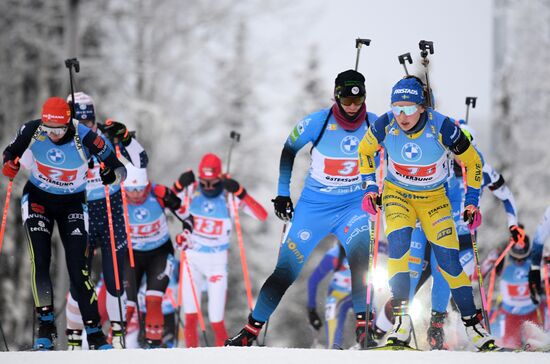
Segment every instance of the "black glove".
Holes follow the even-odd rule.
[[[181,206],[182,202],[180,198],[172,191],[164,186],[161,187],[164,187],[160,193],[159,191],[159,194],[163,195],[158,197],[161,197],[166,207],[174,211],[178,210]],[[158,187],[157,190],[159,190]]]
[[[177,192],[181,192],[181,191],[196,182],[195,177],[195,176],[192,170],[188,170],[188,171],[182,173],[174,184],[174,188]]]
[[[243,199],[246,195],[246,190],[243,188],[241,186],[236,180],[229,178],[225,178],[223,181],[223,186],[225,190],[236,195],[237,197]]]
[[[286,222],[291,220],[293,215],[294,210],[292,201],[291,201],[290,197],[286,196],[277,196],[276,198],[271,200],[274,204],[274,208],[276,216],[280,219]]]
[[[103,166],[100,170],[100,175],[102,182],[103,185],[109,185],[113,183],[117,180],[117,177],[114,170],[109,167],[105,166]]]
[[[182,229],[183,231],[187,230],[190,233],[194,232],[193,231],[193,221],[192,216],[189,217],[182,221],[183,226]]]
[[[315,308],[308,308],[308,316],[310,325],[317,331],[321,330],[320,329],[323,325],[321,319],[318,314]]]
[[[539,304],[540,300],[540,296],[541,296],[543,292],[541,282],[541,277],[540,268],[532,266],[529,272],[528,281],[529,281],[530,295],[532,300],[534,304]]]
[[[124,146],[128,146],[131,141],[131,136],[127,129],[125,125],[119,122],[115,121],[109,118],[105,123],[104,127],[104,131],[108,138],[112,140],[116,144],[117,141],[120,140]]]
[[[509,227],[511,238],[515,243],[521,242],[523,243],[525,239],[525,232],[522,225],[514,225]]]

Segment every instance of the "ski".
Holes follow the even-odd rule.
[[[408,345],[381,345],[383,346],[379,346],[370,348],[365,348],[365,350],[388,350],[401,351],[405,350],[410,351],[422,351],[422,350],[414,348]]]

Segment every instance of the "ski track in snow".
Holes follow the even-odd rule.
[[[271,364],[302,364],[307,363],[322,364],[373,363],[388,364],[394,362],[412,364],[443,363],[448,364],[463,364],[481,361],[485,364],[546,363],[550,361],[550,354],[546,353],[523,352],[519,353],[505,352],[480,353],[472,352],[446,351],[417,352],[407,351],[367,351],[345,350],[272,348],[267,347],[231,348],[164,349],[147,350],[137,349],[98,351],[89,351],[21,352],[0,352],[0,364],[34,364],[39,363],[74,364],[97,363],[110,364],[158,364],[162,363],[195,364],[237,364],[248,363]]]

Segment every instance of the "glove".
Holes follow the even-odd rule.
[[[467,207],[466,205],[463,215],[463,221],[468,222],[469,229],[472,231],[477,229],[481,224],[482,222],[482,218],[481,213],[479,209],[473,205],[468,205]]]
[[[128,146],[131,141],[131,136],[127,129],[125,125],[119,122],[115,121],[109,118],[105,123],[104,128],[105,133],[109,139],[113,140],[116,143],[119,139],[124,146]]]
[[[246,191],[236,180],[229,178],[225,178],[223,181],[223,185],[224,189],[231,193],[236,194],[234,195],[241,199],[246,196]]]
[[[522,226],[514,225],[509,227],[511,238],[515,243],[519,243],[519,242],[523,243],[525,239],[525,232]]]
[[[114,170],[113,171],[110,167],[104,166],[100,169],[100,175],[102,182],[103,185],[108,185],[112,184],[116,181],[117,177]]]
[[[178,180],[174,183],[174,187],[175,191],[180,192],[184,189],[196,182],[195,177],[195,176],[192,170],[187,170],[189,171],[184,172],[179,176]]]
[[[181,251],[184,251],[188,249],[192,249],[193,244],[190,238],[191,234],[189,230],[185,229],[182,233],[176,235],[176,248]]]
[[[532,266],[529,272],[528,278],[531,298],[534,304],[538,305],[540,301],[540,297],[543,292],[541,282],[541,277],[540,268],[536,266]]]
[[[270,201],[274,203],[274,208],[276,216],[280,219],[286,222],[291,220],[293,215],[294,210],[292,201],[291,201],[290,197],[286,196],[278,196]]]
[[[323,325],[321,319],[318,314],[315,308],[308,308],[308,316],[310,325],[312,326],[314,330],[319,331],[320,329]]]
[[[20,164],[11,160],[7,160],[4,164],[2,169],[2,173],[11,180],[13,180],[17,174],[20,168]]]
[[[363,210],[364,211],[371,215],[376,215],[377,211],[377,203],[379,199],[379,197],[378,193],[374,192],[367,192],[363,197],[362,201],[361,206]]]

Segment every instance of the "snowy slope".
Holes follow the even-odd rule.
[[[490,364],[547,363],[550,359],[550,353],[486,353],[433,351],[435,352],[405,352],[337,350],[269,348],[252,347],[254,348],[208,348],[186,349],[168,349],[146,350],[136,349],[95,352],[86,351],[80,352],[20,352],[0,353],[0,363],[5,364],[11,363],[24,364],[46,363],[67,364],[103,363],[130,364],[225,364],[239,363],[276,364],[307,364],[311,363],[320,364],[368,363],[388,364],[394,362],[412,364],[442,363],[449,364],[462,364],[483,361],[483,364]]]

